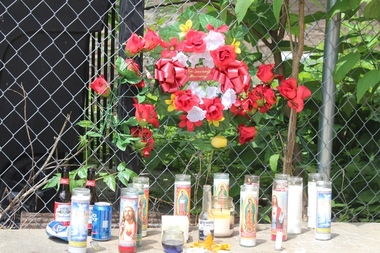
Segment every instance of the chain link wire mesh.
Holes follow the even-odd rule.
[[[68,166],[73,170],[84,164],[83,150],[79,149],[79,137],[84,131],[76,125],[84,117],[100,125],[104,115],[99,110],[105,107],[107,101],[103,99],[93,100],[88,86],[97,75],[102,75],[111,83],[116,80],[114,62],[118,55],[124,56],[122,44],[133,31],[141,34],[144,27],[158,28],[175,20],[180,13],[189,8],[199,12],[215,13],[219,15],[225,10],[233,13],[234,0],[221,9],[218,1],[187,1],[164,0],[140,1],[44,1],[36,0],[24,2],[8,0],[0,2],[0,104],[1,108],[0,167],[0,221],[2,227],[43,227],[44,221],[40,217],[52,218],[53,200],[56,189],[43,189],[47,180],[55,175],[59,167]],[[155,147],[149,158],[144,158],[133,152],[121,152],[112,145],[112,132],[102,141],[95,139],[88,148],[91,163],[96,164],[99,172],[117,173],[117,166],[124,161],[127,167],[142,175],[150,178],[149,226],[158,225],[160,214],[173,214],[174,188],[174,174],[188,173],[192,176],[191,214],[195,219],[201,208],[202,184],[212,184],[212,174],[218,172],[227,172],[230,176],[230,193],[237,205],[240,188],[246,174],[260,175],[260,195],[259,222],[268,222],[270,214],[271,187],[275,173],[281,172],[281,158],[273,164],[272,159],[275,155],[282,156],[286,140],[288,118],[282,109],[271,111],[270,119],[262,126],[252,145],[238,146],[230,144],[224,151],[213,151],[202,149],[203,144],[210,141],[210,135],[189,139],[178,137],[173,129],[164,126],[155,132]],[[344,55],[343,49],[352,52],[360,51],[365,59],[359,63],[356,69],[337,82],[334,113],[334,138],[327,141],[333,143],[331,167],[331,179],[333,183],[333,219],[339,221],[379,221],[379,157],[380,143],[378,90],[373,90],[373,96],[356,102],[355,77],[369,60],[378,69],[378,49],[374,40],[378,32],[378,22],[361,22],[359,18],[354,23],[342,22],[339,57]],[[323,52],[325,35],[326,1],[317,6],[307,0],[305,10],[309,24],[305,27],[305,52],[302,59],[301,76],[314,95],[306,103],[304,112],[298,116],[294,175],[301,175],[307,185],[307,173],[318,171],[318,142],[322,87]],[[257,31],[258,24],[265,28],[264,19],[259,18],[254,23],[246,24],[252,52],[263,53],[260,62],[270,64],[280,55],[280,65],[288,74],[292,61],[289,45],[281,41],[270,39],[271,30]],[[119,118],[134,115],[132,103],[128,97],[135,92],[127,87],[119,87]],[[99,199],[113,203],[115,213],[118,206],[118,192],[123,185],[118,183],[115,193],[99,180],[97,186]],[[298,12],[298,1],[291,1],[290,12]],[[155,61],[145,54],[144,59],[136,59],[148,65]],[[366,53],[359,49],[369,44]],[[285,31],[285,41],[291,36]],[[22,219],[27,213],[30,218]]]

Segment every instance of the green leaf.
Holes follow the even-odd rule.
[[[87,131],[86,134],[87,135],[90,137],[98,138],[103,136],[99,133],[94,131]]]
[[[277,172],[278,161],[280,156],[279,154],[275,154],[271,156],[269,160],[270,162],[271,171],[273,172]]]
[[[94,123],[92,121],[88,120],[84,120],[80,121],[76,124],[79,126],[83,128],[94,128],[96,127]]]
[[[104,176],[102,181],[113,191],[115,192],[116,188],[116,180],[114,176],[112,175],[107,175],[105,176]]]
[[[279,18],[281,10],[284,0],[274,0],[273,3],[273,11],[275,18],[278,23],[279,19]]]
[[[372,1],[368,3],[364,9],[364,17],[367,19],[373,19],[380,20],[380,11],[379,13],[380,5],[380,0],[372,0]]]
[[[358,80],[357,89],[357,102],[359,102],[367,91],[371,88],[375,87],[376,85],[380,83],[380,70],[372,70],[368,72],[362,77],[362,78]]]
[[[43,189],[54,188],[58,189],[59,184],[60,180],[60,173],[56,173],[53,177],[49,179],[47,183],[43,188]]]
[[[214,28],[217,28],[223,25],[224,24],[221,20],[209,15],[202,13],[200,14],[199,15],[199,20],[201,25],[204,30],[206,30],[207,25],[210,24],[214,26]]]
[[[76,174],[80,177],[78,178],[84,179],[88,178],[87,177],[88,166],[83,166],[78,169],[78,174]]]
[[[249,8],[253,3],[257,2],[257,0],[237,0],[236,2],[235,11],[237,19],[239,23],[243,20]]]
[[[354,67],[360,59],[360,53],[351,53],[349,54],[344,56],[339,59],[338,60],[336,67],[334,71],[334,82],[337,83],[343,80],[346,76]]]

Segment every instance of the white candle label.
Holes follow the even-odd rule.
[[[214,196],[229,196],[229,179],[215,179],[214,177],[214,186],[213,184],[214,190]]]
[[[302,207],[302,185],[289,185],[288,188],[288,214],[287,219],[288,217],[288,223],[287,232],[289,233],[296,234],[300,234],[301,232]]]
[[[317,196],[317,208],[316,233],[319,234],[330,234],[331,232],[331,191],[318,191]]]
[[[308,220],[308,227],[313,228],[315,228],[316,218],[316,200],[317,202],[316,195],[317,195],[316,190],[316,182],[309,182],[308,185],[308,206],[307,210]]]

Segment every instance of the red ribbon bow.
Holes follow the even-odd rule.
[[[247,90],[249,88],[250,76],[247,65],[241,61],[236,60],[229,64],[228,67],[222,70],[215,68],[214,70],[213,79],[217,81],[221,84],[221,90],[224,94],[229,88],[233,89],[236,93],[240,93]]]
[[[181,87],[184,86],[187,81],[187,68],[177,61],[173,61],[172,59],[166,59],[161,58],[156,62],[155,67],[155,78],[161,86],[164,92],[174,93],[176,91]]]

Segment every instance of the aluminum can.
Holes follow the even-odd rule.
[[[93,240],[97,240],[102,241],[110,240],[111,236],[112,211],[112,207],[110,203],[106,202],[96,202],[94,205],[92,212],[92,231],[91,235]]]
[[[87,247],[88,225],[89,204],[90,200],[90,190],[86,188],[74,188],[72,193],[71,202],[71,215],[69,231],[69,239],[68,252],[73,253],[85,253]]]

